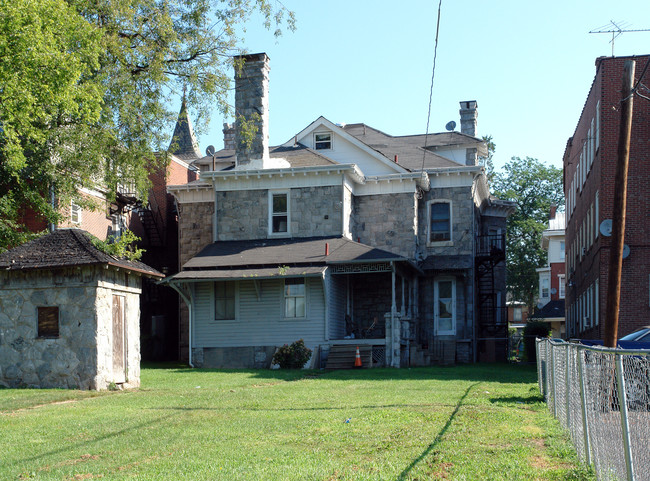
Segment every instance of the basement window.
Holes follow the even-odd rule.
[[[37,306],[38,320],[38,338],[59,338],[59,306]]]
[[[315,150],[330,150],[332,147],[332,133],[314,133],[314,140]]]

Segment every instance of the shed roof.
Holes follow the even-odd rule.
[[[162,273],[141,262],[114,257],[99,250],[92,244],[88,232],[78,229],[61,229],[43,236],[0,254],[0,269],[11,270],[45,269],[91,265],[109,265],[131,271],[135,271],[147,276],[158,277],[165,277]]]

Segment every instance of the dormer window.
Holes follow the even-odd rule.
[[[330,150],[332,147],[332,133],[314,133],[314,140],[315,150]]]

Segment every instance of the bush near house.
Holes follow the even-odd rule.
[[[299,369],[303,367],[307,361],[311,358],[312,350],[305,346],[303,339],[301,339],[289,345],[286,344],[279,348],[273,357],[272,363],[277,364],[283,369]]]

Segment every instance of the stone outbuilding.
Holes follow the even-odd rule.
[[[87,232],[76,229],[62,229],[0,254],[0,385],[11,387],[72,388],[101,390],[113,385],[127,388],[138,387],[140,383],[140,300],[142,276],[161,278],[161,273],[142,263],[114,257],[99,250],[92,244]]]

